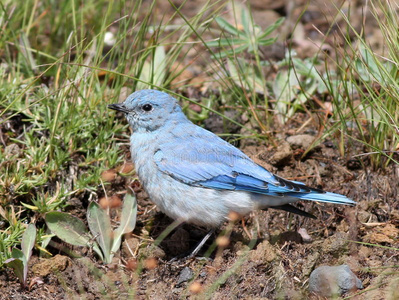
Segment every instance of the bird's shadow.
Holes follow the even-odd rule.
[[[192,252],[208,233],[209,229],[188,224],[183,223],[174,229],[165,237],[161,240],[158,246],[165,252],[165,259],[168,260],[175,258],[180,258],[189,257]],[[220,229],[215,230],[211,237],[205,243],[196,256],[199,257],[208,256],[212,259],[223,247],[223,251],[237,251],[237,244],[242,245],[247,245],[251,244],[251,239],[238,228],[234,228],[229,235],[228,242],[226,245],[218,245],[217,238],[225,235],[225,226],[221,226]],[[174,221],[162,213],[157,213],[154,217],[153,222],[153,226],[149,234],[155,240],[161,236]],[[254,247],[266,239],[258,238],[257,240],[252,242]]]

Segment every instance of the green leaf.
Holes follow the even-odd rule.
[[[293,71],[287,72],[289,71],[280,71],[277,75],[273,83],[273,90],[276,100],[275,107],[279,113],[278,116],[280,122],[284,124],[289,116],[288,117],[288,112],[291,102],[294,98],[296,96],[295,91],[295,87],[299,85],[298,79],[296,77]]]
[[[122,235],[126,233],[130,232],[134,230],[136,224],[137,206],[137,202],[134,193],[129,193],[129,189],[128,192],[125,196],[122,209],[120,226],[114,231],[114,239],[112,247],[112,252],[114,253],[119,250],[121,242]]]
[[[104,255],[104,260],[106,263],[110,263],[112,259],[113,255],[111,252],[113,237],[113,231],[112,231],[110,219],[108,215],[105,210],[100,207],[96,202],[90,202],[87,213],[88,224],[91,232],[95,237]]]
[[[255,68],[244,61],[246,60],[238,60],[240,59],[235,60],[229,59],[227,63],[231,78],[236,84],[238,86],[245,89],[255,91],[258,93],[264,94],[266,92],[264,80],[259,76],[258,72],[254,69]]]
[[[258,44],[263,46],[267,46],[275,43],[277,39],[278,38],[270,38],[268,39],[263,39],[258,41]]]
[[[158,86],[162,86],[167,73],[166,67],[167,59],[164,46],[157,46],[153,52],[153,56],[150,57],[150,61],[145,61],[142,69],[139,76],[140,82],[137,83],[137,89],[144,89],[149,88],[153,85]]]
[[[361,43],[359,45],[359,50],[364,63],[366,67],[365,70],[371,77],[376,79],[378,83],[379,82],[384,82],[384,75],[381,71],[381,64],[376,58],[376,56],[372,50],[364,45],[365,44]]]
[[[207,46],[210,47],[219,47],[234,46],[242,44],[246,42],[245,40],[238,38],[222,38],[224,39],[219,39],[215,41],[211,41],[206,43]]]
[[[16,275],[19,279],[23,287],[27,286],[26,285],[27,275],[28,271],[27,264],[27,259],[24,254],[21,250],[17,248],[13,248],[11,253],[12,257],[4,262],[8,265],[8,266],[13,268]]]
[[[30,258],[32,253],[32,249],[35,243],[36,239],[36,228],[34,224],[29,224],[22,237],[21,248],[26,260],[26,262],[28,262]]]
[[[29,205],[25,203],[21,202],[22,205],[27,208],[31,210],[36,211],[40,209],[36,206]]]
[[[42,238],[40,246],[43,248],[47,248],[47,247],[50,242],[53,236],[54,238],[55,234],[47,234],[44,236],[42,236]]]
[[[226,55],[222,56],[222,57],[229,56],[227,55],[231,56],[235,56],[237,54],[242,53],[247,47],[248,49],[248,45],[247,44],[240,46],[236,48],[223,52],[221,53]]]
[[[155,50],[153,62],[154,63],[153,70],[153,74],[152,83],[156,85],[157,86],[161,86],[164,81],[164,79],[166,75],[166,67],[167,59],[164,46],[157,46]]]
[[[252,32],[253,34],[253,28],[251,25],[250,20],[251,22],[251,16],[250,18],[249,12],[247,8],[243,6],[242,8],[241,15],[241,22],[244,28],[244,30],[249,36]]]
[[[257,38],[261,39],[269,35],[275,30],[279,27],[280,27],[283,22],[286,19],[283,17],[281,17],[274,23],[265,29],[265,31]]]
[[[247,45],[243,45],[239,47],[238,47],[235,49],[228,50],[216,53],[213,55],[212,56],[212,57],[217,58],[234,57],[235,55],[240,53],[244,51],[247,47]]]
[[[26,279],[24,276],[25,272],[24,271],[24,263],[21,259],[17,258],[10,258],[5,261],[5,264],[9,267],[13,269],[15,274],[18,278],[22,286],[25,287],[26,285]],[[15,247],[13,250],[13,252],[15,248],[16,249]],[[22,250],[21,253],[22,255]]]
[[[221,17],[216,17],[215,20],[222,29],[225,30],[230,33],[234,35],[236,35],[245,36],[243,32],[239,31],[239,30],[224,19]]]
[[[13,248],[11,254],[12,258],[16,259],[20,259],[21,261],[25,261],[25,256],[23,252],[19,249],[17,248]]]
[[[56,235],[62,240],[70,244],[77,246],[88,246],[93,238],[86,227],[84,223],[79,219],[67,213],[59,212],[50,212],[45,214],[45,221],[50,231]]]

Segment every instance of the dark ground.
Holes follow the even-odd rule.
[[[81,249],[73,249],[85,256],[81,258],[69,258],[54,245],[49,249],[53,254],[60,253],[51,259],[34,257],[30,262],[29,279],[38,282],[27,291],[22,291],[11,269],[0,271],[0,299],[129,299],[128,292],[137,295],[137,299],[178,299],[182,298],[243,299],[293,299],[318,298],[306,292],[309,274],[318,266],[347,264],[363,283],[366,292],[351,298],[360,299],[399,299],[398,282],[399,250],[388,247],[399,247],[399,204],[397,200],[399,189],[399,168],[391,163],[386,170],[371,170],[367,157],[353,158],[354,154],[365,153],[362,145],[347,145],[348,152],[342,158],[333,140],[326,140],[301,160],[301,155],[305,149],[303,144],[284,142],[290,136],[297,136],[299,141],[313,140],[319,130],[311,121],[307,127],[301,128],[308,118],[307,114],[298,114],[285,126],[275,126],[273,134],[281,146],[277,148],[260,143],[243,142],[240,148],[258,163],[284,178],[302,181],[311,186],[346,195],[359,203],[354,207],[302,202],[299,207],[318,217],[314,220],[274,210],[256,212],[234,225],[228,245],[217,249],[208,260],[202,258],[203,252],[195,259],[169,262],[171,258],[188,250],[196,244],[204,233],[201,229],[187,225],[180,227],[162,241],[159,247],[153,246],[153,242],[172,221],[158,211],[137,184],[133,183],[138,199],[138,224],[132,235],[126,237],[121,251],[115,259],[115,263],[107,266],[102,265],[92,252]],[[328,9],[316,1],[303,16],[302,29],[305,38],[297,40],[297,53],[306,56],[318,51],[306,38],[318,39],[311,23],[323,30],[328,22],[318,8]],[[265,1],[251,1],[256,11],[255,16],[262,28],[268,25],[261,22],[282,14],[288,10],[286,1],[270,1],[269,9],[260,9]],[[108,188],[109,195],[123,194],[128,184],[132,184],[134,178],[117,176]],[[76,200],[70,207],[70,213],[84,217],[87,208]],[[370,23],[370,41],[378,41],[378,33]],[[294,20],[300,11],[301,5],[287,17]],[[309,236],[298,234],[299,229],[305,230]],[[256,238],[255,244],[250,249],[251,238]],[[191,94],[200,93],[192,87]],[[371,243],[376,245],[359,244],[355,242]],[[224,275],[233,270],[231,276]]]

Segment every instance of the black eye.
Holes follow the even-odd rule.
[[[154,107],[150,104],[144,104],[142,107],[143,110],[147,112],[151,111],[153,108]]]

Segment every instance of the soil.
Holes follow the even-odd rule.
[[[154,242],[173,221],[158,211],[133,177],[122,176],[118,173],[110,178],[110,184],[107,188],[108,196],[117,195],[122,196],[127,186],[133,186],[138,202],[137,226],[133,233],[125,236],[121,251],[117,254],[112,264],[104,265],[91,250],[72,247],[57,240],[47,249],[55,256],[51,258],[39,257],[39,252],[35,251],[29,266],[30,289],[23,290],[11,269],[0,270],[0,299],[179,299],[184,298],[203,299],[208,297],[212,299],[320,299],[308,292],[307,286],[310,273],[317,267],[323,265],[333,266],[347,264],[362,282],[365,289],[361,291],[351,291],[342,296],[352,295],[354,299],[399,299],[398,285],[399,247],[399,204],[397,200],[399,191],[399,167],[392,164],[383,170],[372,170],[367,156],[354,158],[355,154],[366,152],[363,146],[355,143],[345,145],[347,150],[343,158],[334,140],[326,140],[302,158],[308,141],[316,137],[318,130],[317,124],[310,123],[302,128],[308,117],[306,114],[298,114],[284,126],[276,126],[272,134],[280,147],[245,141],[239,145],[242,150],[262,166],[284,178],[301,181],[310,186],[346,195],[358,203],[355,207],[332,205],[310,202],[298,203],[298,207],[314,215],[317,219],[306,218],[277,210],[258,211],[232,224],[227,224],[216,233],[218,245],[209,257],[204,257],[215,238],[211,239],[194,259],[176,257],[191,250],[207,232],[202,229],[187,224],[174,229],[157,247]],[[316,37],[313,22],[319,29],[326,25],[320,3],[313,1],[302,20],[304,36]],[[272,14],[279,16],[287,9],[288,1],[250,1],[257,10],[256,18]],[[77,197],[70,201],[69,212],[83,218],[87,210]],[[225,131],[225,124],[215,117],[215,121],[207,121],[213,132]],[[306,54],[304,47],[313,47],[304,41],[297,40],[299,50]],[[61,250],[66,248],[82,257],[74,258]],[[300,10],[300,4],[293,13],[292,19]],[[185,93],[201,93],[192,88]],[[191,15],[196,7],[186,8]],[[239,129],[231,128],[232,132]]]

